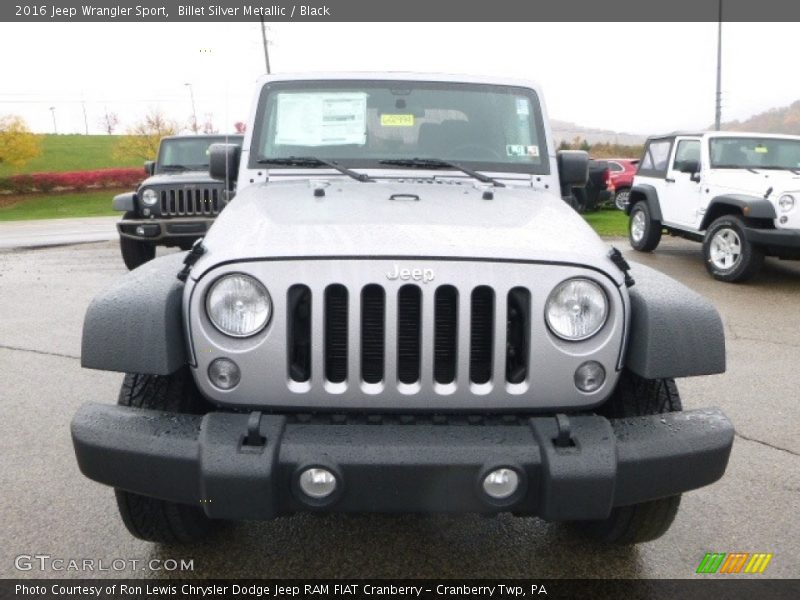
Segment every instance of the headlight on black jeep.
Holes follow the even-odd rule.
[[[156,204],[158,200],[158,196],[155,190],[151,189],[146,189],[142,192],[142,196],[141,196],[143,204],[147,206],[152,206]]]
[[[565,340],[574,341],[584,340],[593,336],[602,328],[606,321],[608,313],[608,301],[606,295],[600,285],[591,280],[582,278],[576,278],[563,281],[549,294],[545,309],[545,318],[548,326],[555,335]]]
[[[248,275],[239,273],[224,276],[217,280],[211,287],[206,296],[206,308],[209,319],[218,330],[227,335],[234,337],[246,337],[254,335],[263,329],[269,321],[272,310],[272,303],[269,294],[264,286],[256,279]]]

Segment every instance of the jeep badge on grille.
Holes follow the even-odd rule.
[[[401,268],[396,264],[393,265],[393,270],[386,272],[386,278],[393,281],[399,279],[403,281],[421,281],[424,283],[432,282],[435,278],[435,274],[433,269],[429,268],[422,269],[420,268]]]

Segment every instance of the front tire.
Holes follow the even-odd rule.
[[[156,249],[152,243],[137,240],[121,236],[120,239],[120,248],[123,260],[128,269],[132,270],[151,260],[155,257]],[[136,217],[133,213],[127,212],[122,220],[132,219]]]
[[[703,244],[703,253],[707,270],[715,279],[726,282],[743,282],[753,277],[762,267],[764,260],[764,253],[760,248],[748,242],[745,235],[744,224],[741,218],[735,215],[725,215],[715,220],[707,230]]]
[[[640,201],[633,206],[630,213],[629,228],[629,240],[632,247],[636,250],[642,252],[650,252],[654,250],[660,242],[662,233],[662,227],[661,222],[654,219],[646,202]]]
[[[596,541],[607,544],[630,545],[654,540],[662,536],[670,527],[677,513],[680,504],[681,494],[632,505],[614,507],[608,518],[595,521],[585,521],[577,524],[582,533]],[[682,406],[676,384],[673,379],[660,379],[650,380],[642,378],[628,371],[623,371],[615,391],[599,412],[608,418],[622,418],[682,411]]]
[[[168,544],[193,543],[207,537],[212,531],[214,522],[208,518],[200,507],[181,504],[153,498],[115,488],[118,510],[125,526],[132,535],[146,541]],[[209,409],[197,390],[191,374],[186,367],[168,376],[159,376],[136,374],[126,374],[119,394],[118,405],[186,414],[203,414]]]

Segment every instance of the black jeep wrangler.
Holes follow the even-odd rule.
[[[209,148],[211,144],[223,142],[242,145],[242,135],[185,135],[164,137],[161,141],[156,161],[145,161],[144,168],[148,176],[135,191],[118,195],[113,198],[113,209],[124,212],[123,218],[117,225],[122,256],[127,268],[133,269],[154,258],[157,245],[172,246],[189,249],[196,239],[204,235],[213,221],[232,196],[222,182],[211,179],[208,174]]]

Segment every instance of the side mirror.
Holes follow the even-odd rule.
[[[686,160],[681,163],[680,172],[694,174],[700,172],[700,162],[697,160]]]
[[[154,175],[155,171],[155,161],[145,161],[144,164],[144,170],[148,177]]]
[[[583,188],[587,183],[589,172],[589,157],[588,153],[584,151],[562,150],[557,153],[557,164],[562,191],[562,195],[566,195],[570,194],[570,188],[575,187]]]
[[[227,190],[232,190],[237,179],[241,154],[241,146],[234,144],[228,144],[220,143],[211,145],[209,151],[209,173],[211,178],[225,182]]]

